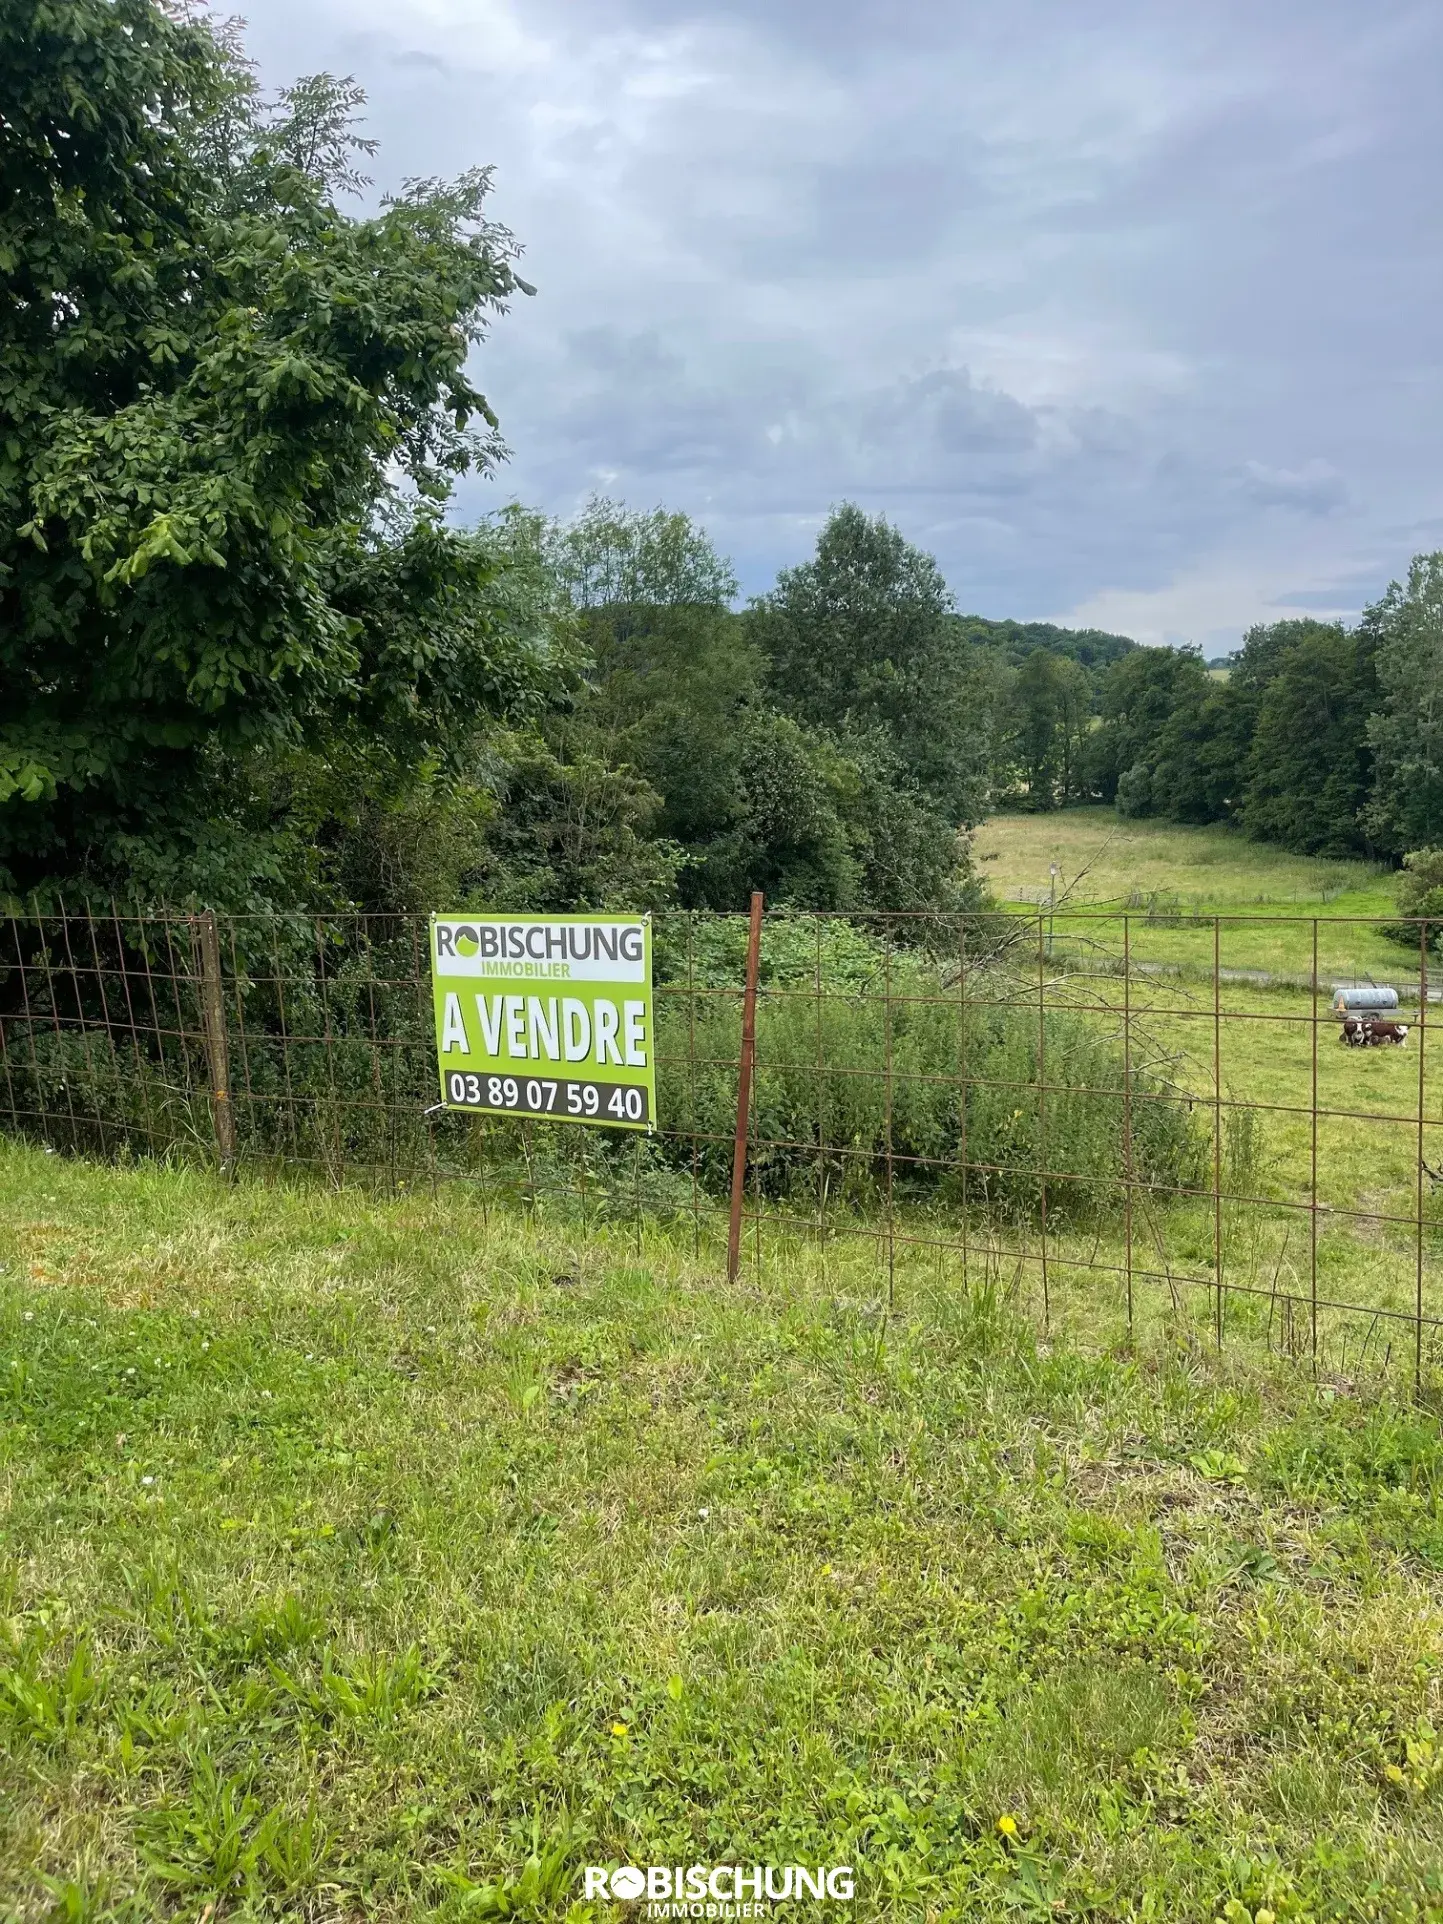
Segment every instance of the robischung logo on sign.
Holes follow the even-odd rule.
[[[586,1868],[582,1874],[582,1898],[607,1900],[638,1905],[637,1915],[647,1919],[680,1918],[735,1920],[768,1917],[778,1903],[848,1904],[854,1896],[854,1878],[851,1866],[756,1865],[721,1864],[682,1866],[662,1865]]]
[[[655,1128],[655,1056],[650,917],[592,916],[434,916],[431,920],[431,960],[442,1105],[447,1108],[643,1130]]]

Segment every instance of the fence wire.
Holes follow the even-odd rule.
[[[1127,1341],[1145,1326],[1220,1347],[1253,1341],[1339,1375],[1404,1366],[1420,1389],[1443,1355],[1438,1277],[1443,1121],[1426,1079],[1436,936],[1427,923],[1074,910],[1028,913],[833,916],[771,911],[762,925],[741,1216],[745,1262],[817,1267],[860,1299],[894,1306],[901,1291],[958,1287],[1022,1301],[1047,1329]],[[426,918],[397,916],[13,915],[0,926],[0,1128],[70,1153],[202,1158],[232,1169],[308,1169],[329,1182],[473,1186],[481,1204],[684,1227],[708,1260],[726,1243],[747,966],[747,917],[668,912],[655,917],[658,1129],[648,1138],[557,1123],[439,1114]],[[1338,987],[1377,980],[1395,989],[1398,1006],[1350,1033],[1333,1005]]]

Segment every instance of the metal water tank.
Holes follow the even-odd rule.
[[[1338,1014],[1355,1011],[1381,1011],[1398,1009],[1399,997],[1395,987],[1371,985],[1336,987],[1333,1002],[1333,1011]]]

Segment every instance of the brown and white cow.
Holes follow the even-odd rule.
[[[1381,1046],[1384,1042],[1400,1046],[1405,1045],[1410,1026],[1390,1017],[1368,1013],[1345,1016],[1340,1035],[1340,1042],[1348,1046],[1358,1047]]]
[[[1409,1025],[1394,1019],[1382,1017],[1374,1017],[1371,1022],[1370,1042],[1377,1046],[1386,1042],[1401,1046],[1405,1044],[1409,1033]]]

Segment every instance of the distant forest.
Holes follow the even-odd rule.
[[[1236,653],[1209,664],[1196,648],[1140,647],[1126,637],[959,616],[954,629],[988,664],[980,678],[992,691],[987,787],[991,804],[1045,810],[1081,801],[1115,804],[1120,814],[1198,824],[1229,822],[1250,836],[1303,853],[1395,859],[1443,840],[1443,555],[1416,556],[1405,582],[1397,583],[1353,625],[1293,618],[1252,628]]]
[[[1047,807],[1069,799],[1113,802],[1125,816],[1153,815],[1184,823],[1231,822],[1253,837],[1306,853],[1396,858],[1443,839],[1443,555],[1416,556],[1404,582],[1395,584],[1353,627],[1303,618],[1251,628],[1223,678],[1211,674],[1195,649],[1149,648],[1127,652],[1095,680],[1097,718],[1070,785],[1062,775],[1060,750],[1021,775],[1031,805]]]

